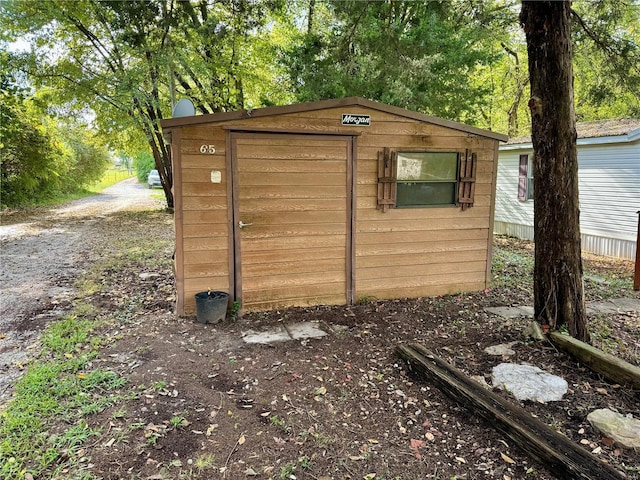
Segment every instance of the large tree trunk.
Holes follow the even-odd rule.
[[[572,66],[572,47],[570,35],[571,1],[523,1],[520,19],[526,35],[531,89],[530,107],[532,120],[532,138],[534,153],[534,236],[535,242],[534,297],[535,318],[542,324],[554,329],[567,325],[570,335],[585,342],[589,340],[583,291],[580,231],[579,226],[578,176]]]

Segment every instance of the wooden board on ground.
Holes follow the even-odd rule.
[[[483,387],[421,345],[398,345],[395,352],[408,363],[408,367],[433,383],[451,398],[482,417],[527,453],[561,478],[588,480],[617,480],[626,478],[622,473],[603,463],[588,452],[553,430],[539,420],[533,417],[525,410]]]

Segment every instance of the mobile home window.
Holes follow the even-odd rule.
[[[518,195],[518,200],[523,201],[532,200],[534,196],[533,161],[533,155],[524,154],[519,156],[519,172]]]
[[[453,206],[457,204],[458,184],[459,173],[458,175],[459,156],[457,152],[397,152],[396,191],[396,207],[403,208],[425,206]]]

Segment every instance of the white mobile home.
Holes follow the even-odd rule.
[[[638,222],[638,212],[640,208],[640,119],[617,119],[577,124],[578,171],[579,179],[580,223],[583,251],[626,259],[635,259]],[[531,162],[534,153],[530,137],[511,138],[508,143],[500,145],[497,174],[494,232],[526,239],[533,240],[533,186]]]

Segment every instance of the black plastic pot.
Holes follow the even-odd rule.
[[[229,294],[221,291],[204,291],[195,294],[197,322],[206,323],[216,324],[224,320],[227,312],[229,300]]]

